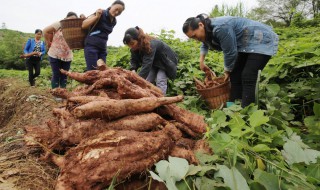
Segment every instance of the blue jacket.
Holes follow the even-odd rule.
[[[36,43],[34,38],[29,38],[24,48],[24,54],[27,54],[33,52],[34,48]],[[41,60],[42,58],[46,52],[45,44],[44,41],[41,41],[40,47],[41,49]]]
[[[200,49],[201,54],[207,54],[208,49],[223,51],[224,57],[224,66],[226,71],[232,71],[234,67],[235,62],[237,58],[238,52],[251,53],[255,53],[273,56],[277,53],[279,40],[277,34],[273,31],[271,27],[262,23],[245,18],[228,16],[224,16],[222,17],[211,18],[212,38],[203,43]]]
[[[175,79],[177,70],[178,58],[177,54],[165,43],[157,39],[154,39],[150,41],[151,51],[152,52],[148,54],[138,50],[134,51],[131,50],[131,61],[130,59],[131,66],[131,70],[137,70],[140,66],[141,68],[139,75],[144,78],[148,78],[147,77],[152,67],[155,67],[161,69],[165,71],[167,76],[171,79]]]

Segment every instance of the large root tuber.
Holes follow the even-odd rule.
[[[78,118],[102,118],[108,120],[119,118],[127,115],[131,115],[151,111],[158,107],[162,105],[170,104],[178,102],[182,100],[183,96],[182,95],[174,97],[165,97],[157,98],[151,97],[136,99],[112,100],[112,99],[104,101],[93,101],[78,107],[73,110],[72,113],[74,115]]]
[[[141,173],[152,166],[160,160],[166,158],[172,146],[172,142],[169,136],[162,131],[152,132],[120,131],[107,131],[98,135],[83,141],[76,147],[69,150],[63,158],[59,157],[53,156],[53,161],[59,166],[61,170],[56,187],[56,189],[63,190],[101,189],[106,188],[112,180],[112,178],[116,176],[117,180],[123,180],[135,174]]]

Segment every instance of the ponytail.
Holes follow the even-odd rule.
[[[205,29],[206,33],[211,32],[212,32],[211,21],[208,16],[208,15],[203,13],[201,14],[200,14],[195,17],[191,17],[187,19],[183,25],[183,27],[182,29],[185,34],[190,30],[188,29],[195,30],[199,28],[199,24],[201,21],[205,27]]]

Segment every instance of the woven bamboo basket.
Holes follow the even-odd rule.
[[[218,83],[220,84],[209,88],[201,89],[197,88],[198,93],[200,94],[203,99],[207,102],[208,106],[212,109],[217,109],[222,107],[225,106],[227,101],[228,101],[230,92],[230,81],[224,82],[224,77],[216,77],[214,80]]]
[[[84,41],[87,34],[87,30],[83,30],[82,27],[82,23],[84,19],[80,18],[76,18],[72,19],[65,19],[60,21],[61,26],[63,35],[70,49],[83,49],[84,47]]]

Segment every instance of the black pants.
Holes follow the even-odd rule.
[[[36,59],[30,58],[28,59],[26,59],[26,63],[29,74],[29,82],[31,86],[34,86],[35,85],[35,81],[34,79],[40,75],[40,59]]]
[[[258,75],[258,70],[262,71],[265,66],[271,57],[271,56],[261,54],[249,53],[239,53],[235,66],[233,70],[230,74],[231,89],[230,96],[230,101],[234,101],[237,99],[242,99],[241,106],[244,107],[248,106],[251,103],[255,103],[255,93],[256,83]]]

